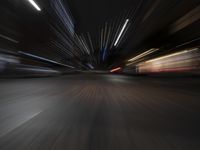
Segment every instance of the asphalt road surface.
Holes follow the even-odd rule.
[[[83,75],[70,75],[62,77],[26,79],[5,79],[0,80],[0,150],[200,150],[200,78],[178,78],[135,77],[116,75],[99,75],[85,74]]]

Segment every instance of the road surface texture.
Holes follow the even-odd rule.
[[[0,150],[200,150],[200,79],[196,78],[179,78],[135,77],[116,75],[99,75],[86,74],[82,75],[70,75],[62,77],[23,79],[4,79],[0,80]]]

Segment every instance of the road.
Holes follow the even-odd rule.
[[[0,150],[200,150],[200,82],[199,78],[180,78],[134,77],[118,75],[99,75],[86,74],[82,75],[69,75],[61,77],[24,79],[0,79]]]

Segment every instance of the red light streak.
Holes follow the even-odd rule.
[[[117,67],[119,68],[115,68],[111,70],[110,71],[110,72],[114,72],[118,71],[122,69],[121,67]]]

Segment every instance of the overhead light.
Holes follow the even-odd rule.
[[[38,10],[39,11],[41,11],[41,9],[36,3],[34,0],[28,0],[32,5],[32,6]]]
[[[114,44],[115,47],[118,43],[127,25],[129,21],[129,19],[126,19],[126,20],[117,38]]]

